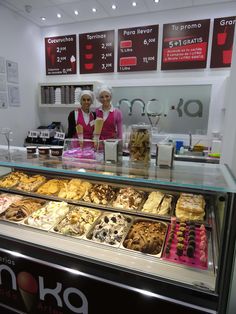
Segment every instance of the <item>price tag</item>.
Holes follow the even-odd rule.
[[[35,138],[37,138],[39,136],[40,132],[36,131],[32,131],[32,130],[28,132],[28,137]]]
[[[53,137],[56,139],[64,140],[65,136],[65,133],[61,132],[56,132],[55,136]]]
[[[50,138],[50,131],[44,130],[46,131],[41,131],[40,134],[40,138],[48,138],[46,139]]]

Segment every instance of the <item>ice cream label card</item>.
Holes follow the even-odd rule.
[[[205,68],[206,66],[207,59],[208,41],[209,35],[210,19],[204,20],[198,20],[185,22],[166,24],[163,25],[163,34],[162,57],[162,62],[161,69],[164,70],[190,69]]]
[[[235,30],[236,16],[231,16],[233,17],[225,17],[214,19],[214,25],[212,45],[211,59],[211,63],[210,67],[213,68],[226,67],[230,67],[232,58],[234,33]]]
[[[64,35],[66,36],[61,36],[45,38],[45,51],[46,71],[46,75],[58,75],[75,74],[77,73],[76,50],[76,35]]]

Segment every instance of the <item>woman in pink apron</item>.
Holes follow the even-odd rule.
[[[102,104],[102,106],[96,110],[96,118],[102,118],[104,122],[103,121],[103,126],[100,135],[100,140],[112,139],[116,138],[118,139],[122,139],[122,115],[121,111],[117,108],[114,108],[111,102],[112,96],[112,91],[111,87],[106,86],[102,86],[98,89],[97,93],[97,97],[98,101]]]

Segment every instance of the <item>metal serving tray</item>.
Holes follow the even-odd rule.
[[[44,228],[42,227],[30,225],[28,221],[31,217],[33,215],[30,215],[23,220],[25,221],[22,221],[22,224],[35,229],[39,229],[41,230],[48,231],[52,228],[58,224],[58,222],[62,220],[68,212],[70,210],[70,206],[71,205],[67,204],[69,208],[67,212],[60,217],[58,217],[55,221],[54,220],[50,226]],[[46,202],[43,207],[42,206],[40,210],[47,205],[50,202]],[[37,211],[33,212],[36,213],[38,211],[37,209]],[[60,203],[59,201],[58,203]]]
[[[120,186],[118,193],[117,191],[116,199],[115,197],[112,203],[111,202],[111,207],[117,210],[122,210],[129,211],[133,213],[140,212],[142,207],[145,202],[147,198],[147,194],[144,190],[140,189],[136,188],[138,187],[128,186],[134,190],[143,194],[142,197],[142,199],[140,203],[137,207],[138,208],[131,209],[133,208],[123,207],[115,206],[114,203],[115,202],[117,197],[119,196],[119,192],[121,189],[125,189],[127,187],[122,186],[121,188]]]
[[[11,223],[20,224],[26,219],[29,215],[19,220],[12,220],[6,217],[6,214],[8,210],[11,205],[8,208],[3,214],[1,218],[3,220]],[[29,199],[33,201],[35,200],[39,201],[43,203],[41,207],[40,208],[44,206],[45,206],[45,205],[47,201],[43,199],[38,199],[31,197],[21,197],[20,201],[22,201],[24,199]]]
[[[104,212],[95,222],[86,235],[86,239],[92,241],[93,243],[97,243],[111,247],[119,247],[125,236],[127,231],[132,223],[133,219],[131,216],[115,212]],[[125,218],[127,222],[127,226],[125,227],[124,228],[123,234],[119,243],[115,244],[111,244],[104,242],[97,241],[92,239],[95,227],[99,224],[104,217],[108,215],[121,215]],[[106,230],[103,231],[106,232]]]
[[[162,252],[164,247],[166,237],[168,228],[168,224],[164,222],[156,220],[154,220],[143,218],[135,218],[132,225],[131,225],[124,238],[124,239],[121,244],[121,248],[131,252],[135,252],[138,254],[147,254],[148,256],[152,256],[160,258],[162,256]],[[130,234],[132,231],[133,226],[136,224],[140,223],[142,222],[154,224],[160,224],[165,230],[164,229],[163,240],[160,249],[156,254],[155,254],[147,252],[144,251],[149,249],[144,247],[146,246],[144,244],[142,250],[138,250],[130,248],[127,248],[127,244],[125,244],[125,241],[129,239],[128,238]],[[136,237],[135,239],[135,243],[132,244],[138,244],[137,242],[139,241],[143,241],[144,237],[148,237],[148,234],[147,234],[140,236],[140,234],[136,231],[135,233],[134,231]],[[150,244],[151,239],[147,240],[146,245],[148,244],[149,246],[152,245],[151,242]],[[153,246],[153,250],[155,246],[153,244]],[[142,245],[142,243],[140,243],[141,247]]]
[[[170,194],[164,194],[164,195],[158,207],[157,206],[157,211],[156,213],[154,212],[145,211],[144,209],[145,201],[142,207],[141,212],[142,214],[150,216],[159,217],[170,218],[174,213],[174,208],[175,210],[174,203],[174,196]],[[168,213],[169,214],[163,215],[158,213],[158,212],[161,208],[163,202],[165,198],[165,197],[169,197],[171,199],[169,208]],[[154,191],[156,190],[152,191],[149,193],[154,192],[156,192]],[[148,197],[147,198],[148,200]]]
[[[77,238],[84,238],[87,233],[101,215],[101,211],[99,210],[94,209],[80,206],[71,206],[70,210],[66,215],[66,216],[59,221],[56,225],[49,230],[49,232],[51,232],[62,235]],[[87,211],[92,211],[97,212],[97,216],[94,220],[93,222],[88,229],[84,233],[80,235],[71,233],[64,233],[60,231],[57,229],[60,224],[65,220],[69,218],[67,217],[74,211],[82,212]],[[68,223],[69,225],[69,220]]]

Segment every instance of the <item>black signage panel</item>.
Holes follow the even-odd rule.
[[[71,269],[45,262],[25,256],[19,256],[11,254],[9,250],[0,249],[0,304],[25,313],[40,314],[71,314],[75,313],[88,314],[114,314],[129,313],[128,309],[134,309],[131,311],[138,314],[149,313],[168,313],[172,312],[176,314],[203,314],[203,311],[187,308],[182,305],[169,302],[157,295],[145,290],[127,286],[84,273],[76,269]]]
[[[46,71],[46,75],[58,75],[77,74],[76,46],[76,35],[68,35],[64,36],[51,37],[45,38],[45,49]]]
[[[143,26],[131,28],[121,29],[118,30],[118,61],[117,65],[118,69],[118,72],[147,71],[150,70],[157,70],[157,57],[158,37],[158,33],[159,25],[149,25],[147,26]]]

